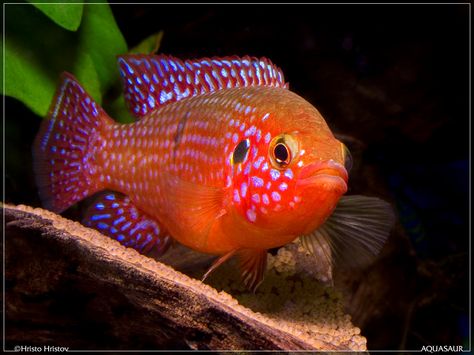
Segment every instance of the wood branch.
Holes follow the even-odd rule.
[[[15,345],[52,346],[65,346],[71,349],[128,349],[133,350],[150,349],[301,350],[365,350],[365,339],[358,334],[358,329],[353,327],[343,333],[328,329],[310,333],[304,325],[281,322],[242,306],[230,295],[174,270],[170,267],[123,246],[93,230],[44,210],[23,206],[4,205],[5,227],[5,318],[6,349],[13,349]]]

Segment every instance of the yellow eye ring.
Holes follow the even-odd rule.
[[[298,151],[298,143],[294,137],[288,134],[280,134],[272,139],[269,145],[269,154],[270,160],[272,164],[275,168],[282,169],[286,168],[292,161],[297,155]]]

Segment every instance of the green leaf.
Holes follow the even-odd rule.
[[[118,86],[119,76],[116,61],[116,55],[127,52],[127,47],[113,17],[108,4],[85,4],[81,26],[76,32],[68,31],[48,20],[32,5],[18,4],[5,4],[5,95],[15,97],[40,116],[45,116],[51,103],[61,72],[65,71],[72,72],[91,95],[99,102],[104,94],[114,85]],[[113,96],[109,101],[114,101]]]
[[[34,0],[26,0],[38,9],[51,19],[57,24],[66,29],[72,31],[76,31],[79,27],[81,20],[83,12],[83,0],[64,1],[66,2],[59,4],[48,3],[45,1],[43,1],[47,3],[42,3]]]
[[[107,91],[112,84],[117,84],[119,78],[117,60],[116,56],[127,52],[127,46],[125,40],[118,27],[108,4],[85,4],[84,11],[83,22],[79,30],[79,44],[78,48],[79,52],[85,52],[89,54],[92,59],[101,84],[101,90],[103,94]]]
[[[163,35],[163,31],[151,35],[143,40],[136,46],[129,51],[129,53],[142,54],[153,54],[157,52],[160,46]]]
[[[55,83],[41,67],[38,62],[30,60],[29,55],[11,41],[6,40],[5,43],[5,93],[25,103],[32,111],[41,116],[45,115],[49,107],[50,102],[55,90]]]
[[[80,53],[73,71],[77,79],[81,84],[88,94],[90,94],[95,101],[100,104],[102,103],[102,97],[99,78],[94,65],[93,61],[90,55],[86,53]]]
[[[5,24],[5,90],[4,94],[16,98],[22,102],[38,115],[44,116],[48,109],[61,71],[69,70],[75,55],[72,44],[77,36],[72,32],[64,30],[51,21],[48,20],[31,5],[19,4],[4,4]]]

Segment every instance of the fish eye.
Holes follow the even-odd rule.
[[[250,143],[249,139],[243,139],[236,147],[232,155],[231,160],[232,165],[238,164],[241,163],[246,160],[249,151]]]
[[[349,150],[345,144],[341,143],[342,145],[342,147],[341,147],[344,160],[344,165],[347,172],[351,172],[349,171],[352,169],[353,163],[353,159],[351,154]]]
[[[294,156],[296,156],[298,149],[298,145],[296,140],[290,135],[286,134],[282,134],[275,137],[270,143],[269,150],[270,160],[273,166],[280,169],[284,168],[290,164]]]

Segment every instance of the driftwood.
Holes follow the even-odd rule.
[[[303,321],[279,321],[274,317],[255,312],[239,304],[237,300],[224,291],[219,292],[210,286],[176,271],[170,267],[125,247],[93,230],[44,210],[21,206],[4,205],[5,227],[5,325],[6,349],[12,349],[16,346],[59,346],[74,349],[120,349],[141,350],[150,349],[309,350],[365,350],[365,340],[350,323],[347,316],[342,314],[344,321],[338,321],[338,326],[305,325]],[[244,296],[256,298],[259,294]]]

